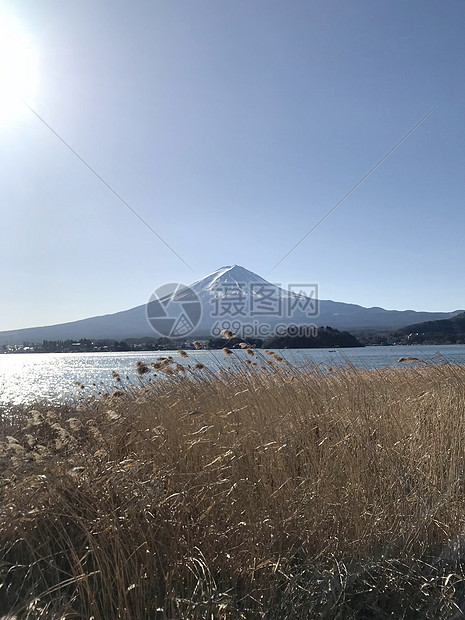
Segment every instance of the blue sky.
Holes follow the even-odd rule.
[[[12,117],[0,117],[0,284],[2,292],[0,330],[56,323],[122,310],[145,302],[155,288],[168,281],[191,282],[224,265],[239,264],[277,283],[319,282],[321,298],[396,309],[448,311],[464,307],[465,151],[465,1],[395,0],[292,0],[127,1],[79,0],[0,0],[0,15],[16,21],[38,56],[37,88],[27,101],[192,267],[188,269],[21,103]],[[425,122],[326,219],[283,263],[270,270],[307,230],[433,106],[437,106]]]

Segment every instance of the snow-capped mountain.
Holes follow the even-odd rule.
[[[240,290],[245,292],[249,291],[251,294],[256,296],[260,287],[273,290],[278,297],[285,299],[289,296],[288,292],[279,286],[271,283],[260,276],[248,270],[241,266],[235,265],[223,267],[219,269],[190,285],[190,287],[198,294],[201,299],[208,302],[212,295],[228,296],[232,296]]]
[[[286,289],[270,282],[241,266],[234,265],[223,267],[189,286],[198,297],[202,306],[202,316],[196,330],[199,334],[216,335],[223,329],[229,329],[243,336],[256,337],[271,335],[277,327],[293,324],[312,324],[318,313],[317,288],[313,285],[289,285]]]
[[[199,294],[216,291],[218,285],[229,284],[239,287],[240,285],[252,283],[260,283],[266,285],[270,284],[265,279],[241,266],[235,265],[223,267],[204,277],[196,281],[189,286]]]
[[[179,336],[197,338],[217,335],[228,324],[233,331],[237,331],[237,325],[268,326],[272,329],[278,325],[313,324],[317,326],[326,325],[345,330],[366,330],[387,331],[417,323],[450,318],[461,311],[442,313],[386,310],[378,307],[370,308],[327,300],[317,300],[317,290],[310,284],[277,286],[241,266],[235,265],[223,267],[186,287],[179,287],[174,296],[161,296],[154,301],[120,312],[57,325],[0,332],[0,344],[21,344],[25,342],[41,342],[45,340],[88,339],[110,339],[123,340],[129,338],[160,337],[153,329],[153,325],[173,327]],[[149,322],[147,315],[156,317]]]

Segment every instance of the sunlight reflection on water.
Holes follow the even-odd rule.
[[[183,359],[173,351],[116,353],[0,354],[0,405],[21,405],[43,400],[54,402],[77,399],[81,394],[89,395],[96,391],[106,391],[116,384],[110,373],[115,370],[123,378],[129,375],[129,381],[135,383],[139,381],[136,371],[136,361],[140,360],[148,362],[154,361],[161,356],[172,355],[176,361],[185,364],[200,361],[213,369],[240,364],[247,356],[243,350],[234,350],[234,356],[225,357],[221,351],[189,351],[189,359]],[[430,363],[438,363],[449,361],[455,363],[465,363],[465,345],[447,345],[449,346],[372,347],[339,350],[315,349],[299,351],[287,350],[280,352],[287,360],[299,366],[309,363],[335,365],[346,365],[348,361],[358,367],[371,368],[396,365],[398,358],[407,355],[418,357]],[[85,386],[83,390],[76,386],[77,381]]]

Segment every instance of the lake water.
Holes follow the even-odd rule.
[[[206,351],[201,350],[189,352],[190,359],[183,359],[175,351],[115,353],[38,354],[0,354],[0,406],[27,404],[43,399],[54,402],[77,398],[79,394],[90,394],[95,391],[111,389],[114,384],[111,374],[113,370],[118,372],[122,378],[129,377],[128,381],[137,383],[136,362],[140,360],[148,362],[154,361],[161,356],[172,355],[175,360],[184,364],[199,361],[213,369],[240,364],[247,356],[243,350],[234,350],[234,356],[226,356],[220,351]],[[436,346],[413,346],[373,347],[331,350],[325,349],[287,350],[278,352],[290,362],[298,366],[309,362],[343,366],[349,363],[362,368],[371,368],[400,365],[396,361],[402,356],[412,356],[417,357],[429,363],[443,363],[447,361],[456,364],[465,363],[465,345],[450,345]],[[85,389],[77,387],[76,382],[83,384]]]

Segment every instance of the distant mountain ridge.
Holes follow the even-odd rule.
[[[465,313],[460,313],[448,319],[437,320],[414,324],[401,328],[392,332],[387,336],[390,342],[398,342],[410,344],[465,344]]]
[[[456,334],[465,335],[465,312],[462,312],[448,319],[436,320],[413,324],[397,330],[396,333],[409,335],[407,334],[419,332],[426,334]]]
[[[221,319],[226,321],[237,318],[232,311],[221,316],[212,316],[212,309],[218,302],[227,303],[234,310],[233,301],[241,295],[245,296],[245,313],[250,312],[257,301],[257,291],[261,286],[267,288],[282,305],[293,304],[296,308],[292,317],[273,316],[265,312],[253,314],[255,322],[266,321],[272,326],[281,323],[291,324],[298,321],[319,326],[330,326],[341,330],[354,331],[368,330],[379,331],[391,331],[413,324],[452,318],[463,310],[446,313],[386,310],[380,307],[366,308],[359,305],[319,299],[319,315],[311,318],[297,306],[305,307],[305,298],[275,285],[241,266],[233,265],[221,268],[190,285],[202,304],[203,312],[201,321],[189,337],[208,337],[213,324]],[[0,332],[0,344],[21,344],[25,342],[41,342],[45,340],[60,340],[73,339],[78,340],[82,338],[123,340],[129,338],[140,338],[156,336],[147,319],[146,312],[146,303],[124,311],[56,325],[5,331]]]

